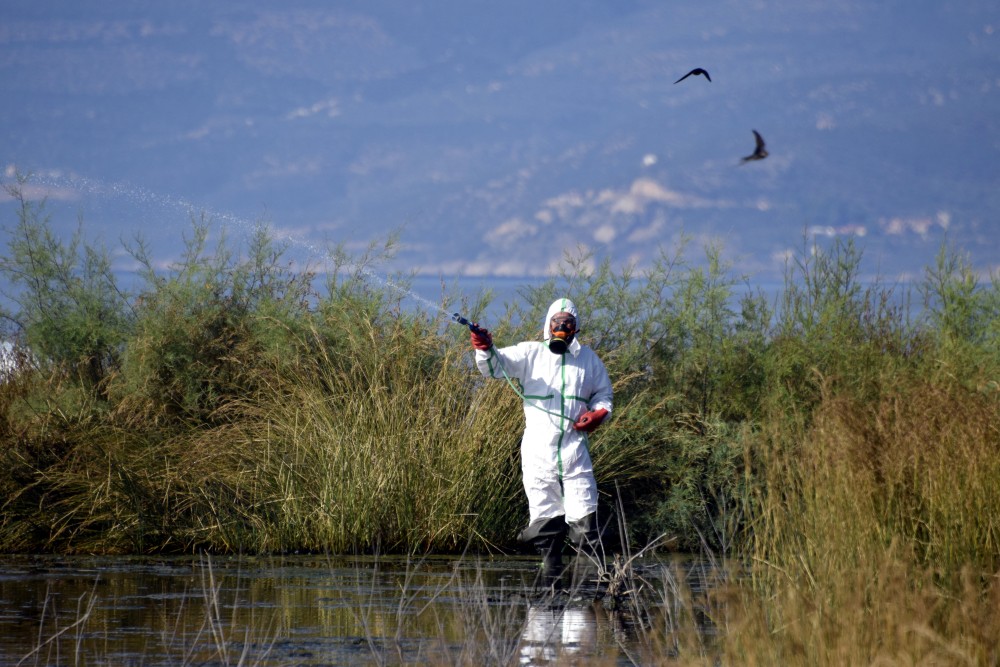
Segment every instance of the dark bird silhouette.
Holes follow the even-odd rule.
[[[711,79],[708,72],[704,69],[700,68],[695,68],[673,83],[677,84],[692,75],[703,75],[711,83]]]
[[[754,152],[750,155],[742,158],[743,163],[750,161],[765,159],[768,155],[768,152],[765,147],[765,143],[763,138],[756,130],[752,130],[756,141]]]

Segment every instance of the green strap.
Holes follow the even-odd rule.
[[[560,412],[555,412],[530,402],[532,400],[548,400],[554,396],[552,393],[546,396],[526,395],[522,393],[507,373],[503,365],[502,359],[496,354],[495,347],[491,347],[487,361],[491,377],[496,377],[494,373],[498,369],[517,396],[529,406],[556,417],[560,417],[560,425],[561,433],[565,433],[565,429],[562,424],[562,420],[574,421],[565,415],[564,405],[565,400],[560,393],[562,399]],[[563,390],[565,387],[565,379],[564,375],[565,359],[563,355]],[[493,361],[494,357],[497,362],[496,369],[494,368]],[[561,434],[560,443],[562,438]]]
[[[565,393],[566,389],[566,359],[565,354],[561,356],[561,378],[562,384],[560,394],[560,434],[557,447],[557,472],[560,483],[560,489],[563,495],[563,499],[565,499],[564,490],[562,483],[563,477],[562,444],[566,433],[565,427],[562,420],[565,419],[566,399]]]

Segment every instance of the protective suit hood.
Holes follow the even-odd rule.
[[[543,340],[547,343],[551,337],[551,321],[554,315],[560,312],[566,312],[571,314],[576,318],[578,331],[581,328],[578,311],[574,303],[569,298],[561,298],[556,300],[550,305],[543,324]],[[568,352],[575,356],[582,347],[575,336],[568,348]]]

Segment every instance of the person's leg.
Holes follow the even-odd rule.
[[[598,519],[596,483],[592,474],[585,473],[564,479],[566,513],[568,536],[578,555],[573,568],[575,582],[597,586],[599,596],[604,594],[600,592],[606,571],[605,550],[602,542],[603,528]]]
[[[593,512],[578,520],[567,522],[569,539],[579,552],[600,566],[604,559],[604,553],[602,541],[602,532],[598,523],[597,513]]]
[[[601,543],[601,533],[597,518],[597,491],[596,482],[591,471],[585,470],[575,474],[566,476],[563,481],[565,508],[570,540],[585,554],[595,557],[602,554]]]
[[[541,576],[543,585],[548,588],[553,587],[561,577],[563,569],[562,553],[568,529],[564,515],[555,517],[537,520],[519,533],[518,538],[521,542],[533,545],[542,557]]]
[[[563,502],[563,490],[557,475],[554,471],[543,471],[535,469],[527,470],[522,469],[522,475],[523,487],[528,501],[529,517],[529,523],[558,516],[564,516],[566,512]]]
[[[522,470],[524,488],[528,500],[530,521],[528,526],[518,534],[518,540],[535,548],[542,557],[541,580],[545,587],[550,588],[557,583],[562,574],[563,567],[562,554],[568,529],[562,499],[562,489],[556,474],[535,470]]]

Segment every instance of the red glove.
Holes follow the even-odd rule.
[[[490,349],[492,346],[492,337],[489,331],[480,328],[478,333],[475,331],[470,331],[471,335],[470,337],[472,346],[476,349],[485,351]]]
[[[580,431],[585,431],[591,434],[601,424],[608,414],[608,409],[601,408],[601,409],[585,412],[574,424],[574,429]]]

